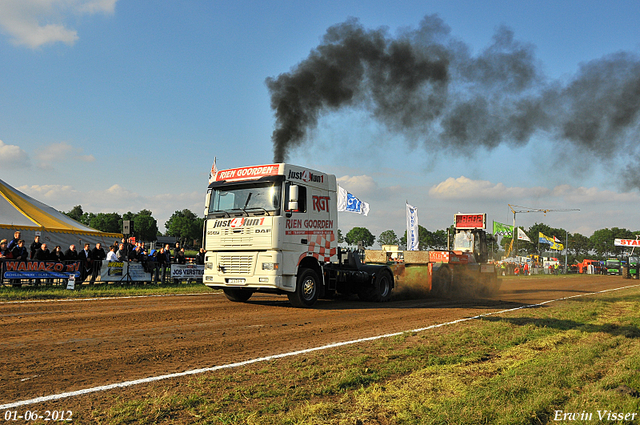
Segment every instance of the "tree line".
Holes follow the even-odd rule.
[[[144,209],[136,213],[128,212],[122,215],[116,212],[106,213],[98,213],[84,212],[81,205],[77,205],[67,212],[62,213],[87,226],[103,232],[114,233],[123,233],[123,220],[129,220],[133,222],[133,231],[131,235],[142,241],[154,241],[159,236],[165,236],[176,237],[181,242],[181,246],[200,246],[201,242],[204,220],[188,209],[177,211],[165,222],[165,234],[161,233],[158,228],[157,221],[150,210]]]

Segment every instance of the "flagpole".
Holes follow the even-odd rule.
[[[567,259],[568,241],[568,232],[565,228],[566,239],[564,248],[565,250],[565,262],[564,273],[567,274]]]
[[[516,223],[516,214],[514,210],[513,217],[512,237],[513,250],[514,252],[514,258],[516,257],[517,245],[517,243],[515,243],[515,235],[516,229],[515,231]]]

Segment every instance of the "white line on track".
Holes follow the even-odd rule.
[[[51,401],[98,392],[127,387],[168,379],[240,367],[266,361],[295,356],[328,349],[397,336],[407,333],[416,333],[486,317],[524,309],[539,307],[554,302],[637,287],[640,286],[640,284],[621,287],[564,297],[509,309],[486,313],[471,317],[463,318],[452,321],[415,329],[336,343],[297,351],[257,358],[235,363],[211,367],[196,369],[175,373],[122,382],[74,391],[46,396],[0,405],[0,410],[15,408],[21,406]]]
[[[102,300],[134,299],[141,298],[163,297],[196,296],[206,296],[217,295],[220,293],[215,293],[197,293],[175,294],[165,294],[143,295],[121,296],[106,297],[84,298],[55,299],[32,300],[10,301],[1,301],[0,305],[5,304],[14,304],[37,303],[69,302],[97,301]]]

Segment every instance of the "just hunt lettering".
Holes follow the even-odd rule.
[[[304,171],[294,171],[290,170],[288,176],[289,179],[301,180],[305,182],[322,183],[324,182],[324,175],[314,174],[306,170]]]

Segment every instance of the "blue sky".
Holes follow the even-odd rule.
[[[450,29],[450,37],[467,45],[472,56],[485,50],[501,25],[513,31],[516,41],[529,45],[545,83],[563,86],[575,79],[583,65],[623,51],[636,58],[640,50],[639,1],[546,1],[536,2],[406,1],[402,2],[364,1],[251,2],[245,1],[3,0],[0,4],[0,179],[63,212],[81,204],[85,211],[98,212],[152,210],[161,228],[174,211],[188,208],[200,215],[211,162],[217,156],[219,169],[273,162],[271,135],[276,123],[265,79],[289,72],[317,47],[328,28],[355,16],[366,29],[386,27],[391,38],[401,30],[415,30],[425,16],[436,14]],[[610,156],[580,154],[548,132],[538,132],[522,147],[514,148],[507,142],[489,151],[482,147],[463,153],[416,145],[376,121],[368,110],[352,107],[323,113],[304,146],[290,152],[289,162],[336,174],[342,185],[372,206],[368,217],[341,212],[340,227],[344,232],[355,226],[366,226],[376,235],[388,228],[403,233],[405,200],[419,208],[420,223],[432,231],[449,226],[455,212],[488,212],[490,220],[510,223],[513,217],[507,204],[550,209],[579,208],[580,213],[518,214],[518,223],[527,228],[538,221],[590,236],[595,229],[618,226],[638,230],[639,188],[623,183],[618,173],[636,157],[637,123],[630,125],[625,137],[627,150]]]

